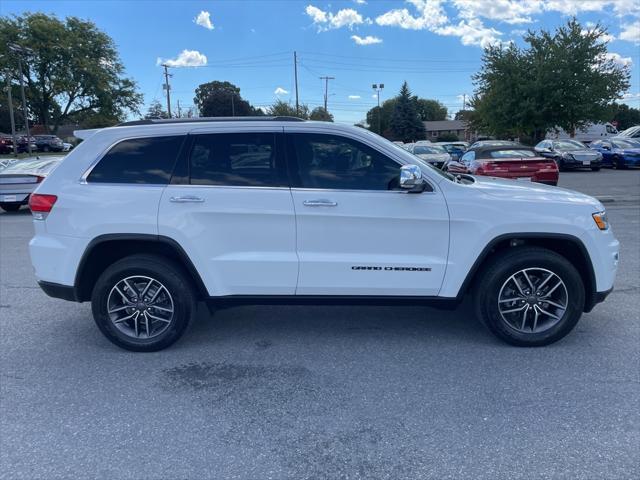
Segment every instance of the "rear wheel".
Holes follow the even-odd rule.
[[[572,330],[580,318],[584,307],[585,297],[584,287],[579,273],[568,260],[552,251],[536,247],[520,247],[498,255],[481,273],[475,292],[475,304],[478,317],[496,336],[510,344],[520,346],[544,346],[560,340]]]
[[[92,309],[95,322],[103,334],[113,343],[125,349],[136,351],[157,351],[170,346],[182,336],[195,313],[196,301],[192,284],[179,265],[163,257],[152,255],[132,255],[116,262],[105,270],[97,281],[92,294]]]
[[[620,169],[625,169],[626,167],[622,158],[618,156],[615,156],[612,161],[612,164],[613,168]]]
[[[0,208],[8,212],[15,212],[19,210],[22,204],[18,203],[0,203]]]

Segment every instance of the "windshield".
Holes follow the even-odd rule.
[[[553,141],[553,149],[561,151],[568,151],[580,149],[585,149],[586,147],[581,143],[577,141],[571,140],[566,140],[562,141]]]
[[[430,146],[418,145],[420,146],[415,146],[413,149],[413,153],[416,154],[441,154],[446,153],[446,151],[443,147],[439,146],[432,145]]]
[[[633,149],[640,148],[640,143],[634,141],[629,139],[621,140],[619,139],[614,140],[616,141],[612,141],[613,145],[615,148],[626,149]]]
[[[508,150],[498,150],[489,152],[490,158],[502,159],[503,158],[519,158],[526,157],[531,158],[536,156],[536,153],[534,151],[521,149],[510,149]]]

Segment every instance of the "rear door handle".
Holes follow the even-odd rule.
[[[307,200],[303,201],[303,205],[305,206],[314,207],[334,207],[338,205],[337,202],[325,199],[319,199],[315,200]]]
[[[188,195],[188,196],[171,197],[169,201],[176,203],[202,203],[205,201],[204,198],[195,196]]]

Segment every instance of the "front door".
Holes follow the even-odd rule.
[[[442,193],[433,184],[425,193],[411,194],[398,188],[400,163],[359,140],[329,133],[295,133],[295,127],[287,128],[287,150],[297,226],[297,246],[300,268],[296,295],[313,295],[436,296],[440,290],[446,266],[449,236],[449,216]]]

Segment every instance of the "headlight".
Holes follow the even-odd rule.
[[[597,226],[600,230],[606,230],[609,228],[609,224],[605,210],[600,212],[597,212],[592,214],[592,216]]]
[[[562,153],[561,157],[567,159],[573,159],[573,155],[568,152],[563,152],[565,153]]]

